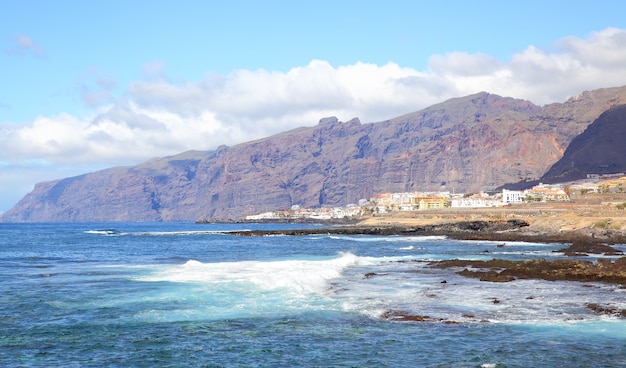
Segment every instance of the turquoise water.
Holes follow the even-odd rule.
[[[302,237],[236,237],[220,233],[225,230],[287,227],[291,225],[112,224],[0,224],[0,367],[292,367],[626,367],[626,320],[615,317],[595,315],[584,306],[592,302],[626,309],[626,290],[609,284],[519,280],[509,283],[486,283],[456,275],[454,271],[426,268],[427,261],[453,258],[476,259],[504,258],[509,259],[558,258],[563,256],[553,251],[564,246],[556,244],[509,242],[503,247],[493,242],[456,241],[439,237],[306,236]],[[380,318],[388,311],[431,317],[428,322],[401,322]]]

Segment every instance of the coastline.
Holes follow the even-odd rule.
[[[241,236],[299,236],[329,234],[340,235],[419,236],[445,236],[452,239],[464,240],[517,241],[547,243],[580,244],[594,245],[599,244],[626,244],[626,234],[621,231],[589,229],[578,229],[570,231],[536,232],[527,221],[514,219],[512,220],[481,220],[446,222],[413,225],[405,224],[383,224],[375,225],[371,224],[341,225],[316,228],[272,230],[261,230],[227,231],[226,234]]]
[[[575,243],[592,244],[626,244],[626,210],[617,208],[617,204],[626,202],[626,193],[619,194],[575,196],[568,202],[533,203],[494,208],[437,209],[388,213],[364,216],[356,218],[321,221],[281,221],[281,223],[316,223],[327,226],[320,228],[272,231],[232,232],[230,234],[243,236],[336,234],[357,235],[401,235],[414,236],[441,235],[460,240],[518,241],[571,244]]]
[[[593,203],[580,201],[571,203],[522,205],[504,208],[453,210],[448,209],[408,212],[398,212],[361,218],[356,224],[335,223],[331,226],[302,229],[235,231],[225,233],[237,236],[291,236],[322,235],[441,236],[459,240],[517,241],[543,243],[560,243],[565,245],[560,251],[567,257],[584,257],[592,254],[617,257],[613,260],[603,258],[597,262],[579,259],[568,261],[562,259],[534,261],[515,261],[503,262],[495,259],[481,263],[450,260],[431,263],[431,267],[458,268],[457,273],[463,276],[477,278],[485,282],[508,282],[523,278],[534,278],[552,281],[557,280],[584,282],[598,282],[618,284],[626,288],[626,258],[621,250],[615,249],[611,245],[626,244],[626,211],[617,209],[613,202],[600,201]],[[597,313],[626,317],[626,310],[605,306],[591,305],[587,307]],[[415,316],[399,315],[389,316],[394,319],[411,320]]]
[[[617,208],[616,204],[626,202],[626,194],[601,196],[575,197],[571,202],[551,203],[536,203],[516,205],[508,207],[452,210],[448,209],[432,210],[416,213],[392,213],[386,216],[364,218],[359,225],[368,226],[414,226],[444,224],[457,224],[467,222],[482,221],[494,223],[516,220],[528,224],[508,231],[459,231],[443,234],[455,239],[474,240],[519,241],[552,243],[619,244],[626,244],[626,211]]]
[[[567,245],[558,251],[567,257],[583,257],[591,255],[614,256],[615,260],[601,259],[596,262],[578,259],[568,260],[563,259],[526,261],[506,261],[495,259],[488,261],[470,261],[454,259],[430,262],[430,267],[457,269],[456,273],[464,277],[477,278],[482,282],[509,282],[519,279],[531,278],[552,281],[559,280],[581,282],[598,282],[618,284],[626,288],[626,258],[621,250],[614,248],[607,244],[626,244],[626,238],[623,232],[603,232],[603,237],[595,236],[596,232],[576,231],[557,232],[550,234],[538,234],[533,232],[529,223],[523,220],[479,220],[473,221],[442,222],[437,224],[411,226],[387,225],[378,226],[370,225],[339,226],[333,227],[300,229],[228,231],[226,234],[237,236],[278,236],[337,235],[420,236],[445,236],[452,239],[465,240],[516,241],[546,243],[561,243]],[[597,306],[591,309],[598,313],[605,309],[605,313],[626,317],[626,310]],[[394,315],[389,318],[411,321],[413,316],[403,315]]]

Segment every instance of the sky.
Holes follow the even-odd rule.
[[[344,122],[357,116],[364,123],[381,121],[419,110],[448,99],[483,91],[528,100],[538,105],[564,101],[586,90],[626,85],[626,2],[622,0],[480,1],[358,0],[297,2],[269,0],[83,1],[0,0],[0,214],[13,206],[38,183],[116,166],[137,164],[154,157],[162,157],[190,150],[212,150],[223,144],[229,146],[303,126],[315,126],[322,117],[335,116]]]

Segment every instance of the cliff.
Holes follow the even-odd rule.
[[[573,139],[561,159],[554,164],[543,176],[541,180],[547,183],[564,182],[584,178],[591,173],[595,174],[626,173],[626,105],[620,105],[603,113],[581,134]]]
[[[240,219],[242,215],[289,207],[296,204],[308,207],[343,205],[387,191],[440,190],[468,192],[495,187],[504,183],[539,178],[562,156],[569,143],[605,110],[626,102],[626,87],[586,92],[565,102],[539,107],[527,101],[502,97],[484,92],[443,102],[420,111],[377,123],[362,124],[357,118],[343,123],[334,118],[324,118],[314,127],[297,129],[266,138],[229,147],[222,146],[211,152],[190,151],[173,156],[156,159],[131,167],[120,167],[39,184],[14,207],[3,215],[2,222],[67,221],[192,221],[200,219]]]

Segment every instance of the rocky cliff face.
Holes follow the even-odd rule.
[[[610,109],[603,113],[581,134],[574,138],[566,150],[562,158],[553,165],[541,178],[542,182],[551,183],[564,182],[584,178],[589,174],[626,173],[626,105],[621,105]]]
[[[323,118],[316,127],[297,129],[263,139],[209,152],[191,151],[174,156],[152,160],[133,167],[114,168],[84,175],[39,184],[14,207],[3,215],[2,221],[191,221],[201,219],[240,219],[242,215],[289,207],[295,204],[310,207],[349,204],[385,191],[443,190],[469,192],[527,179],[538,178],[560,159],[569,143],[606,109],[626,102],[626,87],[586,92],[563,103],[540,107],[526,101],[484,93],[453,99],[420,111],[378,123],[362,124],[357,118],[343,123],[334,118]]]

